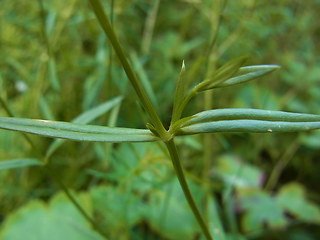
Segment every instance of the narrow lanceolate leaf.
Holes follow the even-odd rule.
[[[278,65],[256,65],[254,66],[249,66],[241,67],[235,76],[215,86],[213,86],[213,88],[217,88],[230,86],[247,82],[255,79],[265,75],[274,71],[280,68]]]
[[[208,79],[206,79],[198,84],[190,90],[188,94],[181,100],[181,103],[174,105],[173,118],[172,116],[171,126],[175,125],[176,121],[178,121],[184,109],[188,103],[197,93],[215,88],[217,85],[221,84],[236,74],[241,66],[242,66],[247,59],[249,57],[243,56],[232,60],[228,62],[221,67],[215,71],[213,73]]]
[[[224,120],[209,122],[199,123],[184,127],[179,130],[176,135],[187,135],[201,133],[206,133],[229,132],[247,132],[256,133],[289,132],[295,132],[308,131],[318,129],[320,129],[320,121],[316,122],[293,122],[275,121],[253,120],[241,119],[239,120]]]
[[[209,78],[200,83],[196,86],[197,92],[208,90],[216,87],[235,75],[238,71],[239,69],[244,63],[248,58],[249,57],[243,56],[232,60],[228,62],[214,72],[213,73]]]
[[[186,82],[184,81],[185,65],[183,60],[182,66],[178,80],[176,84],[174,99],[173,108],[172,118],[171,122],[173,123],[180,119],[181,114],[178,110],[184,98],[185,94],[186,86],[185,87]]]
[[[106,113],[110,110],[116,106],[122,101],[122,97],[116,97],[103,103],[79,115],[79,116],[72,120],[73,123],[77,123],[86,124],[94,120],[100,116]],[[64,142],[64,140],[62,139],[56,139],[49,147],[46,153],[47,158],[51,156]]]
[[[21,168],[25,167],[34,166],[42,165],[42,163],[36,159],[30,158],[24,158],[20,159],[16,159],[3,161],[0,161],[0,170],[4,170],[17,168]]]
[[[238,120],[242,119],[255,120],[277,121],[290,122],[320,122],[320,115],[307,114],[293,113],[280,111],[276,111],[255,109],[235,109],[229,108],[231,109],[221,109],[205,111],[199,113],[187,118],[184,118],[188,121],[183,121],[184,119],[180,119],[183,122],[182,127],[187,126],[199,123],[224,120]]]
[[[120,103],[122,101],[123,97],[116,97],[103,103],[79,115],[79,116],[72,120],[73,123],[81,123],[85,124],[90,122],[94,120],[100,116],[104,114]]]
[[[125,128],[115,128],[91,125],[87,125],[74,123],[29,119],[20,118],[16,118],[0,117],[0,129],[4,129],[17,131],[22,132],[35,134],[47,137],[60,138],[81,141],[104,142],[137,142],[156,141],[160,139],[156,137],[148,130]]]

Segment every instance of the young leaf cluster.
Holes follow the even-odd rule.
[[[228,62],[218,69],[212,73],[209,77],[198,84],[191,89],[187,95],[185,95],[185,90],[187,86],[185,86],[185,82],[183,80],[183,74],[185,71],[185,67],[184,63],[178,80],[176,86],[175,96],[174,100],[172,118],[171,123],[170,132],[175,135],[184,124],[192,119],[196,118],[199,119],[197,115],[188,117],[181,119],[180,118],[184,109],[190,100],[198,93],[208,90],[236,85],[250,81],[270,73],[279,68],[279,65],[262,65],[248,66],[242,67],[248,57],[244,56],[232,60]]]

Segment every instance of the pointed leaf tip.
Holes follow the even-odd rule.
[[[187,88],[187,83],[185,80],[185,64],[184,60],[183,60],[181,69],[178,80],[177,80],[175,92],[173,105],[172,122],[173,123],[178,120],[180,119],[181,113],[179,110],[181,104],[185,96],[185,92]]]
[[[226,63],[215,71],[213,73],[209,78],[200,83],[196,86],[197,92],[205,91],[211,89],[219,87],[222,84],[226,81],[231,78],[238,72],[240,68],[245,62],[248,58],[248,56],[243,56],[233,59]]]
[[[80,141],[103,142],[150,142],[160,140],[152,134],[149,130],[126,128],[115,128],[93,125],[80,124],[74,123],[51,121],[31,119],[17,118],[0,117],[0,129],[12,130],[15,131],[35,134],[47,137],[59,138]]]
[[[272,72],[280,68],[280,66],[278,65],[251,65],[253,66],[249,66],[241,67],[239,70],[236,74],[236,76],[232,76],[234,77],[228,79],[220,84],[214,86],[215,88],[224,87],[245,83],[247,82],[263,76]]]
[[[185,68],[185,61],[183,59],[182,66],[182,70],[186,69]]]

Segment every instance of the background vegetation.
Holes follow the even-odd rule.
[[[246,54],[251,56],[246,65],[265,64],[280,64],[282,69],[249,84],[217,90],[197,97],[183,114],[190,115],[206,109],[237,107],[245,107],[306,113],[320,114],[320,49],[319,0],[289,1],[269,1],[155,0],[102,1],[129,58],[163,121],[169,126],[175,85],[183,59],[186,65],[186,77],[194,84],[204,76],[206,69],[202,62],[212,46],[210,72],[230,59]],[[104,239],[93,231],[86,220],[60,191],[52,179],[58,179],[71,189],[84,209],[99,222],[110,239],[198,239],[200,231],[180,189],[168,157],[160,145],[153,143],[121,144],[65,142],[55,152],[47,153],[54,140],[30,135],[34,148],[21,134],[0,130],[0,161],[13,160],[11,167],[0,165],[0,239],[43,239],[44,233],[50,233],[51,239]],[[7,116],[5,105],[18,117],[71,121],[81,114],[105,102],[109,104],[100,116],[92,120],[91,124],[140,128],[145,128],[145,116],[127,79],[87,1],[9,1],[5,0],[0,9],[0,76],[1,116]],[[270,134],[216,134],[183,137],[177,141],[192,192],[207,219],[217,231],[217,239],[320,239],[320,184],[319,164],[320,131],[310,133]],[[18,158],[35,158],[46,154],[50,165],[50,174],[37,167],[11,169]]]

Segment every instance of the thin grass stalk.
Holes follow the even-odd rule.
[[[49,59],[52,55],[52,52],[50,46],[47,34],[46,33],[46,16],[44,7],[43,0],[38,0],[39,5],[40,7],[41,25],[41,32],[43,39],[47,52]]]
[[[127,76],[140,100],[145,109],[150,117],[151,120],[158,132],[162,139],[170,139],[170,134],[166,130],[163,125],[145,91],[142,86],[128,61],[124,51],[121,46],[119,41],[103,9],[102,3],[98,0],[89,0],[96,16],[100,24],[111,43],[125,71]]]
[[[180,163],[180,159],[173,138],[174,136],[165,129],[159,117],[151,103],[151,102],[128,61],[126,56],[114,31],[107,17],[99,0],[89,0],[89,1],[100,24],[111,43],[125,71],[127,76],[139,98],[141,102],[152,121],[157,132],[162,140],[166,145],[170,154],[173,165],[182,189],[189,205],[204,234],[207,240],[212,240],[208,229],[204,221],[201,216],[199,211],[193,199],[189,189]]]
[[[278,182],[279,178],[281,174],[292,158],[300,146],[300,145],[299,141],[295,140],[297,141],[293,141],[291,144],[286,150],[281,157],[276,163],[276,164],[272,170],[269,178],[266,184],[265,189],[265,190],[270,191],[272,191]]]
[[[173,139],[172,139],[165,143],[169,151],[174,168],[179,181],[187,201],[203,232],[207,240],[212,240],[212,238],[209,232],[208,228],[201,215],[198,209],[192,196],[186,181],[181,164],[179,155],[175,144]]]
[[[144,31],[143,34],[141,46],[141,50],[142,54],[147,55],[149,54],[155,25],[156,20],[159,7],[160,3],[160,0],[155,0],[154,3],[154,4],[151,9],[148,13],[146,18]]]
[[[113,63],[113,51],[112,46],[110,43],[109,62],[108,66],[107,75],[106,88],[109,88],[109,83],[112,82]],[[110,14],[110,18],[111,26],[115,25],[114,24],[114,0],[111,0]]]

